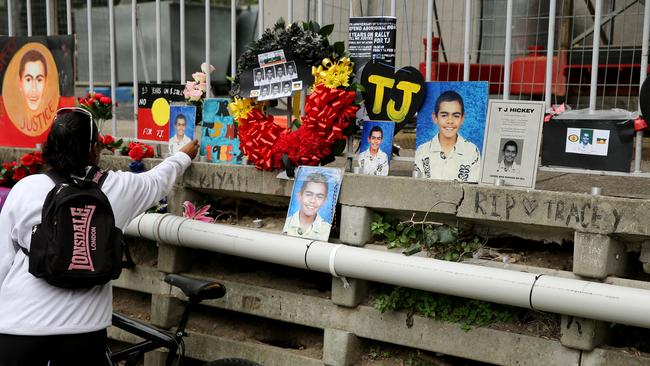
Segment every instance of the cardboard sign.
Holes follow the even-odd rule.
[[[396,32],[396,17],[351,17],[349,20],[348,51],[351,59],[354,63],[355,74],[372,59],[387,65],[395,66]]]
[[[73,35],[62,36],[10,37],[0,36],[0,77],[2,81],[2,88],[0,92],[0,146],[33,147],[45,140],[59,108],[75,106],[74,87],[74,73],[73,64],[75,47]]]
[[[184,102],[185,100],[183,93],[184,85],[180,84],[145,84],[143,83],[138,85],[138,108],[137,139],[142,140],[169,142],[169,136],[170,104],[173,102]]]
[[[361,83],[365,90],[365,106],[370,120],[390,120],[399,123],[412,117],[420,107],[425,99],[426,91],[424,78],[418,70],[410,66],[395,70],[394,68],[377,62],[370,62],[365,66],[361,78]]]
[[[482,169],[480,182],[486,184],[494,184],[497,179],[503,179],[506,185],[534,188],[536,177],[541,137],[541,132],[544,115],[544,102],[530,101],[489,100],[488,114],[485,137],[483,144],[484,148]]]
[[[308,66],[301,59],[293,59],[290,51],[280,50],[276,50],[258,55],[259,67],[245,70],[241,73],[239,82],[240,88],[239,95],[245,98],[256,98],[260,101],[289,97],[296,91],[303,89],[313,83],[313,77]]]
[[[204,100],[203,107],[203,124],[201,130],[201,140],[200,155],[206,157],[208,162],[215,162],[241,164],[243,156],[240,146],[240,142],[238,136],[237,126],[232,116],[230,116],[227,107],[230,100],[221,98],[213,98]]]

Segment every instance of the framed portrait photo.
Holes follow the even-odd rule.
[[[363,121],[362,133],[359,151],[358,164],[360,174],[386,176],[388,175],[390,162],[391,157],[395,123],[391,121]]]
[[[305,166],[300,166],[297,171],[283,233],[288,235],[324,241],[328,240],[334,216],[343,175],[343,170],[336,168],[332,168]]]
[[[448,180],[455,180],[465,182],[478,182],[480,177],[481,163],[488,97],[488,82],[430,82],[426,84],[427,89],[425,101],[418,112],[416,131],[416,149],[414,161],[415,169],[422,178]]]
[[[485,137],[483,167],[481,177],[481,184],[494,184],[497,179],[502,179],[506,185],[533,188],[535,184],[540,146],[542,126],[544,115],[544,102],[535,101],[492,100],[489,102],[487,126]]]

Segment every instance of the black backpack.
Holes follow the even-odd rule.
[[[122,258],[123,249],[127,259],[125,267],[133,266],[128,250],[123,242],[122,231],[116,227],[112,208],[106,196],[100,189],[108,173],[94,166],[84,178],[61,177],[51,170],[45,173],[55,182],[55,186],[48,194],[44,203],[41,223],[32,227],[31,250],[22,249],[29,257],[29,272],[38,278],[42,278],[54,286],[70,289],[88,288],[93,286],[106,284],[110,280],[119,278],[123,265]]]

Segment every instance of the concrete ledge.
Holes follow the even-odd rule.
[[[278,348],[262,344],[258,344],[236,341],[230,339],[203,334],[194,332],[191,332],[191,336],[184,338],[186,349],[186,356],[192,358],[204,361],[212,361],[223,358],[242,358],[251,360],[267,366],[284,366],[289,365],[320,366],[324,366],[323,361],[306,357]],[[108,337],[112,339],[129,343],[136,343],[138,338],[120,329],[113,327],[108,328]]]
[[[323,329],[333,328],[355,334],[360,337],[466,358],[478,361],[506,365],[578,365],[579,352],[562,346],[559,341],[517,334],[486,328],[476,328],[467,332],[461,329],[460,325],[440,322],[415,315],[413,328],[406,327],[406,314],[393,312],[382,314],[370,306],[360,306],[354,309],[339,307],[333,304],[329,300],[304,296],[282,291],[226,281],[222,281],[229,290],[225,298],[214,301],[205,301],[206,305]],[[174,294],[182,298],[180,291],[173,290]]]
[[[169,294],[171,291],[171,286],[163,281],[163,274],[155,268],[140,266],[136,266],[135,268],[130,270],[124,269],[119,279],[113,281],[112,284],[115,287],[151,294]]]
[[[354,174],[345,174],[339,200],[340,204],[378,209],[414,212],[428,212],[484,222],[531,225],[552,228],[604,234],[609,233],[643,236],[650,236],[650,222],[644,220],[646,212],[650,211],[650,200],[633,199],[573,193],[522,189],[510,187],[497,187],[418,179],[407,177],[377,177]],[[193,163],[181,182],[184,187],[211,193],[222,193],[273,196],[284,199],[290,197],[293,181],[276,178],[277,173],[260,171],[251,166],[223,165],[204,163]],[[102,156],[102,166],[106,168],[128,170],[128,157]],[[145,166],[149,168],[159,163],[160,159],[144,159]]]

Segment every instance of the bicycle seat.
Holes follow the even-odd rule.
[[[216,282],[195,279],[175,274],[167,274],[163,280],[173,286],[177,287],[188,297],[190,302],[197,303],[207,299],[217,299],[222,297],[225,295],[226,291],[225,287],[221,284]]]

